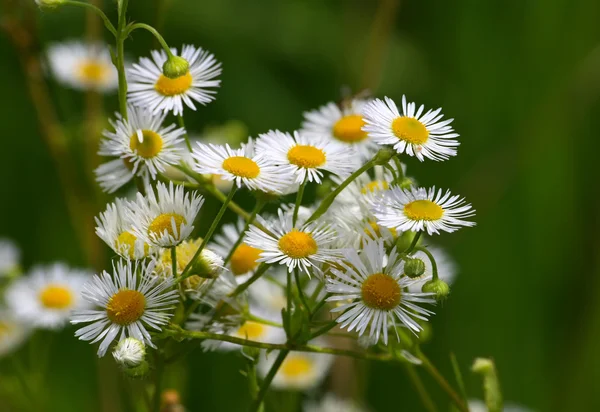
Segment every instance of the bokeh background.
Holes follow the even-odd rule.
[[[600,377],[600,219],[600,190],[597,157],[600,122],[600,2],[591,0],[505,1],[295,0],[171,0],[162,8],[149,1],[130,1],[131,19],[156,24],[172,47],[190,42],[211,50],[223,64],[222,86],[216,101],[194,113],[186,112],[186,123],[193,132],[234,119],[244,123],[250,136],[275,128],[289,131],[299,127],[303,112],[340,97],[347,89],[355,93],[367,87],[376,95],[400,99],[403,94],[427,107],[442,107],[447,117],[453,117],[462,142],[458,156],[442,163],[407,160],[410,174],[422,184],[448,188],[467,197],[477,209],[477,227],[435,239],[453,254],[461,270],[450,298],[433,319],[433,337],[423,349],[453,382],[449,353],[454,352],[463,371],[470,397],[482,398],[481,382],[468,371],[475,356],[490,356],[496,361],[506,399],[540,411],[600,411],[596,390]],[[0,34],[0,235],[14,239],[22,249],[25,268],[35,263],[63,260],[80,267],[88,264],[67,211],[54,164],[43,141],[15,48],[5,33]],[[52,356],[43,382],[52,398],[44,407],[49,411],[125,411],[115,398],[121,387],[119,382],[99,382],[114,371],[112,363],[95,359],[95,348],[72,337],[72,328],[56,335],[40,333],[32,350],[49,350]],[[169,383],[180,385],[188,410],[243,411],[248,397],[239,359],[229,355],[196,352],[186,363],[192,373],[174,373]],[[363,399],[374,411],[423,410],[401,367],[371,363],[357,366],[357,380],[327,382],[337,391]],[[85,117],[85,95],[49,84],[54,103],[69,132],[70,151],[78,153],[89,137],[79,125]],[[82,10],[66,8],[60,11],[37,13],[44,43],[85,36],[86,20]],[[147,54],[154,42],[147,33],[136,32],[125,48],[132,60]],[[443,411],[448,407],[447,398],[427,376],[423,379]],[[117,108],[116,95],[108,95],[103,108],[109,114]],[[117,19],[113,1],[103,4],[110,17]],[[0,371],[10,371],[11,359],[2,359]],[[30,347],[13,356],[29,356]],[[78,181],[88,173],[81,166]]]

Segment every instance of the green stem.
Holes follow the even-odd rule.
[[[235,297],[243,292],[259,278],[264,274],[270,265],[262,263],[253,275],[247,281],[242,284],[237,286],[237,288],[228,296],[231,298]]]
[[[291,271],[288,269],[286,273],[286,320],[285,324],[287,325],[286,330],[287,335],[288,333],[288,338],[290,338],[291,324],[292,314],[291,316],[292,308],[292,278]]]
[[[416,246],[422,234],[420,231],[416,233],[410,245],[403,253],[406,255],[410,254]]]
[[[192,152],[192,148],[184,121],[183,114],[182,116],[181,114],[177,116],[180,127],[185,130],[184,136],[185,142],[189,152],[191,153]]]
[[[309,319],[311,322],[318,312],[327,302],[326,300],[330,295],[328,292],[326,295],[313,310],[311,315]]]
[[[126,13],[128,5],[128,0],[120,0],[118,10],[118,24],[116,38],[117,55],[116,60],[116,66],[118,73],[118,80],[119,88],[118,86],[119,106],[121,115],[126,121],[128,117],[127,110],[127,82],[125,70],[124,55],[124,42],[127,37],[125,32],[126,26]]]
[[[432,412],[436,412],[437,408],[429,395],[420,377],[412,364],[406,362],[405,369],[423,404],[426,410]]]
[[[271,383],[280,367],[289,353],[289,350],[281,350],[278,355],[275,361],[271,367],[267,375],[264,379],[257,396],[250,408],[250,412],[256,412],[260,410],[262,404]]]
[[[171,247],[171,251],[172,269],[172,275],[175,280],[177,277],[177,263],[176,250],[176,246],[172,246],[174,247]]]
[[[298,294],[302,303],[309,315],[310,317],[311,311],[309,304],[308,304],[302,288],[301,280],[300,280],[298,268],[295,268],[294,271],[295,282],[298,290]]]
[[[142,29],[146,30],[152,34],[157,40],[166,53],[168,57],[173,57],[173,53],[164,39],[157,30],[153,27],[147,24],[143,23],[134,23],[129,26],[126,33],[128,37],[134,30],[138,29]]]
[[[432,280],[438,280],[439,277],[437,264],[433,255],[429,250],[424,247],[416,247],[415,250],[420,251],[421,251],[427,255],[431,263],[432,267]]]
[[[235,243],[224,260],[223,267],[229,262],[235,251],[242,242],[245,236],[245,234],[248,230],[250,226],[254,221],[257,215],[263,208],[265,204],[262,200],[258,200],[251,214],[246,222],[244,227]]]
[[[213,221],[199,248],[198,249],[183,271],[178,281],[181,281],[190,276],[189,272],[192,266],[195,261],[200,255],[203,250],[211,238],[217,227],[228,205],[231,201],[238,187],[234,185],[222,205],[217,215]]]
[[[332,329],[337,325],[337,322],[334,320],[325,325],[310,335],[309,340],[311,340],[328,332]]]
[[[106,28],[110,31],[113,36],[117,37],[117,31],[104,12],[99,8],[92,4],[77,1],[65,0],[63,4],[81,7],[85,8],[92,11],[98,15],[103,21]]]
[[[164,361],[161,356],[161,355],[157,353],[155,365],[155,386],[152,403],[153,411],[156,412],[160,412],[160,405],[162,389],[162,376],[164,369]]]
[[[255,316],[251,314],[247,314],[246,317],[247,320],[262,324],[281,328],[283,325],[266,319]]]
[[[429,374],[448,395],[452,401],[461,412],[469,412],[468,408],[461,398],[454,390],[447,381],[440,373],[424,354],[420,351],[418,351],[417,356],[422,362],[422,365]]]
[[[304,181],[299,187],[296,198],[295,206],[293,214],[293,219],[292,223],[295,228],[296,224],[301,203],[303,198],[304,190],[306,186],[308,180],[305,179]]]

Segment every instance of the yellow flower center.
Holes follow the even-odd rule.
[[[125,231],[120,234],[117,239],[116,242],[117,249],[123,249],[127,248],[127,253],[131,259],[135,259],[135,245],[137,237],[129,232]],[[144,243],[144,256],[148,253],[149,248],[148,244]]]
[[[149,130],[142,130],[142,141],[140,142],[137,132],[130,137],[130,148],[138,155],[146,159],[151,158],[157,155],[161,150],[163,146],[163,140],[161,136],[153,131]]]
[[[313,368],[313,364],[310,360],[305,357],[297,356],[292,355],[285,359],[281,367],[281,373],[286,376],[291,377],[297,377],[309,374]]]
[[[236,276],[244,274],[252,270],[256,267],[257,263],[257,259],[259,259],[262,250],[248,245],[242,242],[236,249],[232,255],[230,260],[231,264],[231,269],[232,273]]]
[[[247,321],[237,330],[236,335],[242,338],[250,340],[256,340],[263,336],[265,332],[265,326],[259,323],[252,321]]]
[[[159,78],[155,84],[155,90],[160,94],[164,96],[173,96],[182,94],[192,87],[193,79],[189,71],[185,75],[178,77],[174,79],[170,79],[163,74],[161,74]]]
[[[67,308],[71,306],[73,302],[73,295],[70,289],[64,286],[58,285],[49,285],[39,293],[39,298],[43,306],[50,309],[63,309]]]
[[[106,309],[107,315],[112,322],[122,326],[126,326],[140,319],[144,313],[146,302],[145,296],[139,291],[127,289],[122,289],[113,295],[108,302]]]
[[[260,169],[258,165],[252,160],[248,158],[241,156],[233,156],[235,157],[230,157],[224,160],[222,167],[227,171],[233,174],[233,175],[245,178],[255,178],[259,175]]]
[[[379,273],[369,276],[364,282],[361,289],[363,301],[368,307],[381,310],[391,310],[399,305],[401,298],[401,289],[397,281],[387,274]]]
[[[278,243],[279,248],[285,255],[296,259],[305,258],[317,252],[318,248],[317,243],[310,234],[294,229],[281,237]]]
[[[333,127],[333,134],[335,138],[341,141],[349,143],[353,143],[362,141],[367,137],[367,133],[361,130],[365,123],[361,115],[354,114],[345,116],[338,120]]]
[[[372,181],[364,186],[361,190],[361,193],[364,194],[371,193],[382,190],[386,190],[390,187],[389,186],[388,182],[384,181]]]
[[[420,145],[426,142],[429,136],[429,132],[423,123],[414,118],[403,116],[395,119],[392,123],[392,129],[395,136],[399,139],[415,145]]]
[[[95,83],[101,83],[108,77],[110,69],[105,63],[92,60],[88,60],[80,63],[78,74],[81,79],[88,82]]]
[[[288,159],[291,163],[300,167],[307,168],[316,168],[323,165],[326,161],[326,155],[322,150],[312,146],[306,145],[296,145],[289,150],[287,154]]]
[[[148,231],[149,234],[162,235],[166,229],[168,234],[175,237],[177,232],[178,235],[180,232],[181,225],[187,223],[184,217],[178,214],[170,213],[163,213],[158,216],[153,220],[149,226]]]
[[[431,221],[440,219],[442,216],[444,211],[440,206],[433,202],[429,200],[416,200],[406,204],[404,207],[404,213],[409,219],[416,220],[422,220]]]

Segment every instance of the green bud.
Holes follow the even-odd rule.
[[[446,299],[450,292],[449,284],[440,279],[432,280],[425,283],[422,288],[422,292],[427,293],[435,293],[435,298],[438,302],[442,302]]]
[[[218,277],[222,273],[223,269],[223,260],[220,256],[208,249],[204,249],[201,253],[199,257],[193,262],[191,269],[191,273],[200,277],[205,278],[213,279]]]
[[[416,258],[409,258],[405,260],[404,270],[404,274],[411,278],[416,278],[422,276],[425,271],[425,264],[422,259]]]
[[[411,178],[405,177],[400,181],[399,186],[401,189],[406,190],[410,189],[414,184],[414,182]]]
[[[488,407],[489,412],[501,412],[503,409],[503,400],[499,382],[494,362],[490,359],[482,358],[476,358],[472,367],[473,372],[480,374],[483,378],[483,386],[486,406]]]
[[[163,65],[163,74],[170,79],[174,79],[183,76],[188,73],[189,68],[189,64],[187,60],[179,56],[171,55]]]
[[[64,3],[64,0],[35,0],[36,3],[39,7],[44,8],[56,8],[60,6]]]
[[[391,160],[394,155],[396,155],[396,151],[391,147],[382,147],[377,153],[374,159],[374,163],[377,165],[386,165]]]

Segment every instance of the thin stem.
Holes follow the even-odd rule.
[[[461,398],[454,390],[444,377],[440,373],[424,354],[420,351],[418,351],[417,356],[422,362],[422,365],[425,369],[430,375],[448,395],[452,401],[461,412],[469,412],[468,408],[465,404]]]
[[[226,195],[213,185],[207,185],[202,188],[205,190],[219,201],[224,202],[226,201],[227,197]],[[247,221],[250,218],[250,214],[241,207],[234,202],[230,200],[228,204],[229,209]],[[232,189],[233,191],[233,186]]]
[[[299,187],[296,198],[295,206],[293,214],[293,227],[297,226],[296,225],[297,220],[300,207],[303,198],[304,190],[306,186],[308,180],[305,179],[304,181]]]
[[[250,408],[250,412],[255,412],[260,410],[262,403],[271,383],[280,367],[289,353],[289,350],[281,350],[278,355],[275,361],[271,367],[268,373],[264,379],[259,392],[256,398],[252,404]]]
[[[172,275],[175,280],[177,277],[177,261],[176,250],[176,246],[172,246],[174,247],[171,247],[171,251],[172,269]]]
[[[177,116],[178,120],[178,122],[181,128],[185,130],[184,135],[185,142],[189,152],[191,153],[192,152],[192,148],[184,121],[183,114],[182,116],[181,114]]]
[[[237,286],[237,288],[228,296],[231,298],[237,296],[243,292],[259,278],[264,274],[270,265],[262,263],[253,275],[247,281],[242,284]]]
[[[286,332],[290,338],[289,333],[291,324],[292,300],[292,277],[291,272],[288,268],[286,275],[286,320],[285,324],[287,325]]]
[[[134,30],[138,29],[142,29],[146,30],[152,34],[157,40],[166,53],[168,57],[173,57],[173,53],[164,39],[157,30],[153,27],[147,24],[143,23],[134,23],[129,26],[126,32],[126,35],[129,36]]]
[[[124,51],[124,42],[127,37],[127,33],[125,33],[126,25],[126,13],[128,5],[128,0],[119,0],[118,17],[118,24],[116,37],[117,55],[115,64],[118,72],[118,80],[119,86],[118,91],[120,112],[122,117],[127,121],[127,81],[125,72]]]
[[[326,295],[313,310],[311,315],[309,319],[311,322],[318,312],[327,302],[326,300],[330,295],[328,292]]]
[[[257,215],[263,208],[265,204],[262,200],[258,200],[251,214],[246,222],[244,227],[235,243],[224,260],[223,267],[229,262],[233,255],[235,251],[242,242],[245,236],[245,234],[248,230],[250,226],[254,221]]]
[[[328,332],[332,329],[337,325],[337,322],[334,320],[325,325],[310,335],[309,340],[311,340]]]
[[[183,271],[178,281],[181,281],[190,276],[189,272],[194,262],[198,258],[212,236],[216,229],[228,205],[236,192],[237,186],[234,185],[228,195],[221,207],[217,215],[213,221],[199,248],[198,249]]]
[[[303,305],[306,309],[310,317],[311,310],[304,293],[302,287],[300,278],[298,268],[295,268],[294,271],[295,282],[298,290],[298,294]]]
[[[403,253],[407,255],[410,254],[416,246],[421,236],[422,232],[418,231],[420,232],[417,232],[412,241],[410,245]]]
[[[262,318],[256,316],[251,314],[247,314],[246,317],[247,320],[262,324],[281,328],[283,324],[278,323]]]
[[[106,28],[110,31],[113,36],[117,37],[117,31],[104,12],[93,4],[76,1],[66,0],[62,2],[64,4],[86,8],[92,11],[102,18],[103,21]]]
[[[156,359],[156,363],[155,376],[154,375],[155,381],[155,387],[152,402],[153,412],[160,412],[160,404],[162,388],[162,376],[164,369],[164,361],[161,356],[157,353]]]
[[[427,255],[431,263],[432,267],[432,280],[438,280],[439,277],[437,264],[433,255],[427,248],[423,247],[416,247],[415,250],[421,251]]]
[[[406,362],[405,369],[423,404],[426,410],[432,412],[436,412],[437,408],[429,395],[420,377],[412,364]]]

